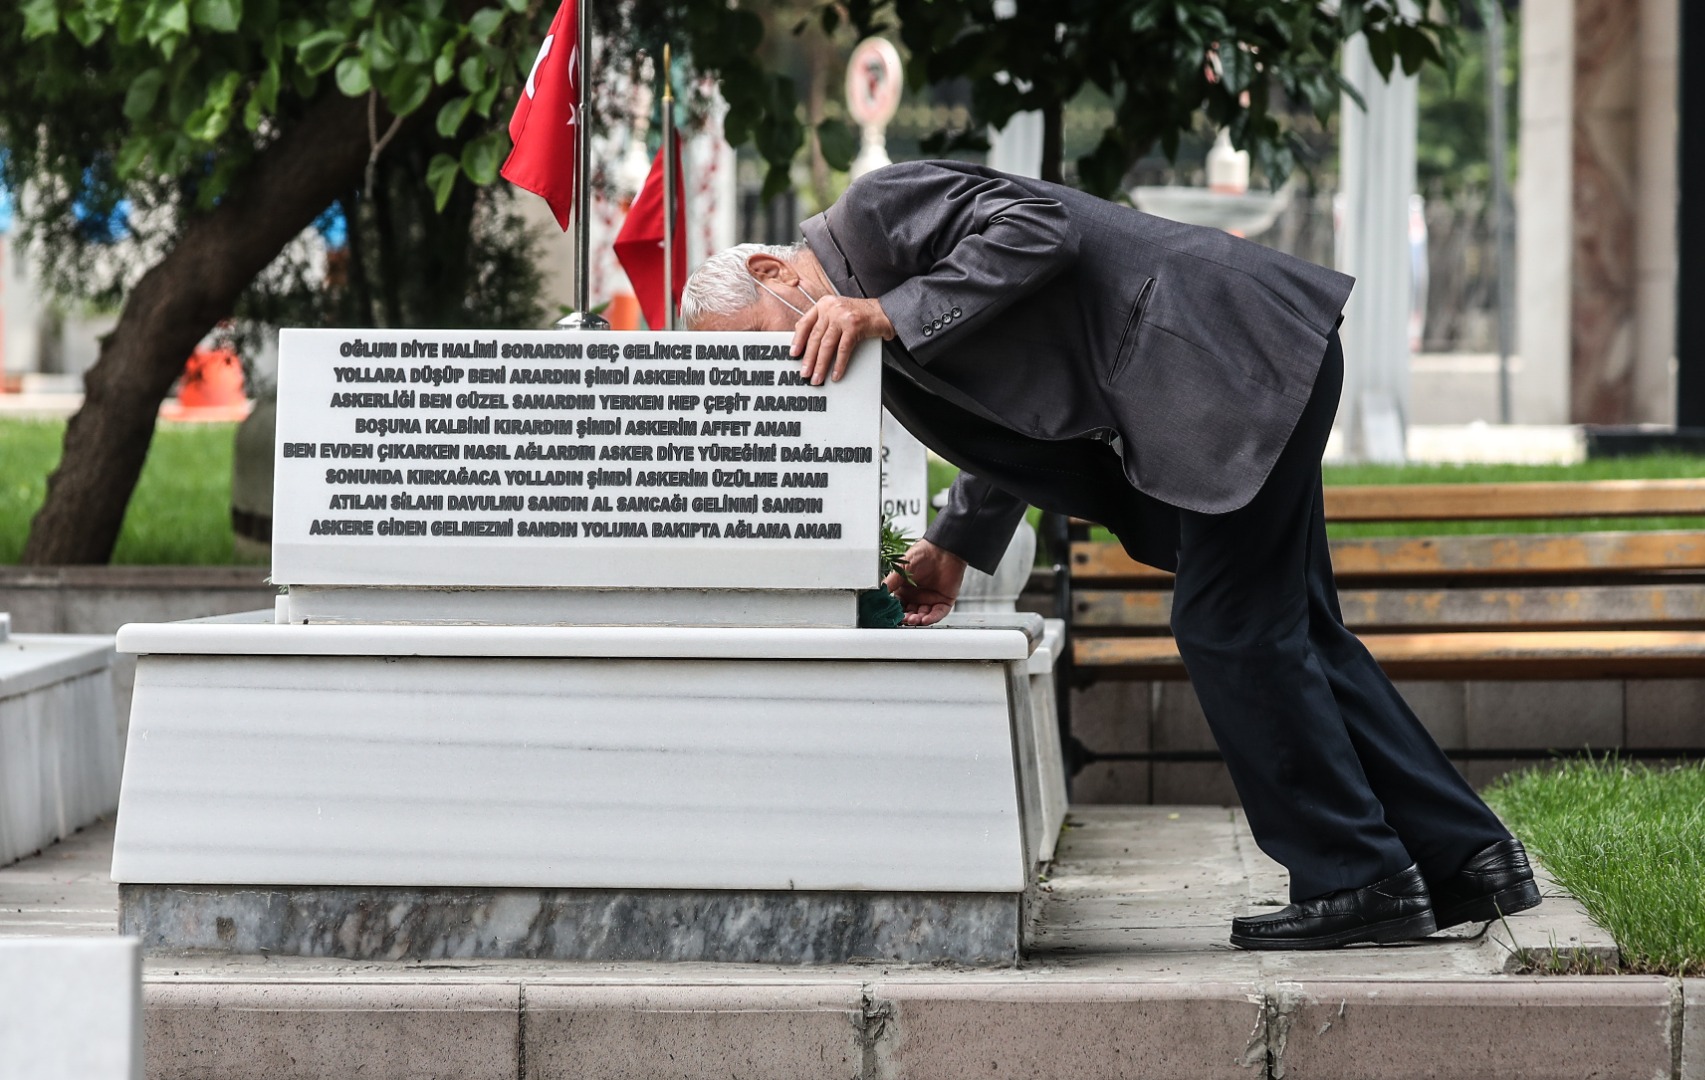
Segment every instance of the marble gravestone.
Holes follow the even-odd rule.
[[[863,347],[842,384],[802,385],[782,334],[285,331],[280,348],[273,579],[283,589],[274,610],[212,620],[124,627],[118,645],[139,659],[114,851],[122,927],[151,951],[209,951],[386,959],[483,958],[1014,963],[1021,947],[1026,898],[1060,822],[1057,732],[1035,712],[1030,686],[1044,628],[1034,615],[924,630],[857,629],[856,592],[876,585],[880,498],[880,364],[874,344]]]

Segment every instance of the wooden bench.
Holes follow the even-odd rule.
[[[1705,675],[1705,535],[1705,529],[1566,533],[1419,535],[1333,540],[1330,545],[1345,618],[1392,677],[1409,679],[1681,677]],[[1388,485],[1326,488],[1326,515],[1331,523],[1474,521],[1705,516],[1705,479],[1563,483]],[[1058,610],[1068,619],[1075,684],[1108,677],[1163,681],[1186,676],[1170,632],[1171,576],[1135,562],[1116,543],[1090,541],[1081,525],[1070,545],[1069,570],[1058,582]]]

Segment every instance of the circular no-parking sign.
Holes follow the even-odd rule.
[[[856,46],[849,61],[847,71],[847,102],[850,115],[859,125],[882,126],[890,121],[897,110],[902,88],[902,68],[898,53],[889,41],[879,38],[867,38]]]

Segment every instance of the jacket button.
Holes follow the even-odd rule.
[[[923,333],[925,336],[929,336],[933,334],[934,328],[928,324],[923,327]]]
[[[954,307],[951,312],[951,317],[957,318],[961,316],[962,312],[959,307]]]

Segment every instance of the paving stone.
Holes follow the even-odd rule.
[[[1684,1012],[1682,1046],[1680,1056],[1679,1080],[1705,1080],[1705,978],[1684,979]]]
[[[1273,999],[1278,1013],[1269,1029],[1274,1075],[1322,1080],[1407,1076],[1450,1077],[1454,1080],[1553,1080],[1560,1077],[1668,1078],[1673,1067],[1673,981],[1655,977],[1544,977],[1523,979],[1411,982],[1386,981],[1279,983]]]
[[[1626,682],[1626,713],[1625,746],[1632,748],[1705,748],[1705,679],[1646,679]]]
[[[359,1076],[366,1080],[512,1080],[517,1074],[520,992],[516,984],[372,983],[151,982],[144,989],[144,1039],[148,1080],[298,1080]]]
[[[1260,1018],[1259,998],[1249,986],[1232,983],[1153,983],[1145,985],[1059,982],[1025,985],[894,983],[878,983],[870,989],[872,1014],[876,1019],[871,1080],[948,1080],[959,1077],[1080,1078],[1164,1077],[1173,1080],[1220,1077],[1248,1080],[1252,1073],[1243,1061]]]
[[[1579,749],[1588,745],[1597,751],[1621,746],[1623,734],[1623,689],[1620,680],[1576,680],[1549,682],[1521,681],[1479,681],[1467,685],[1466,747],[1476,749]]]
[[[1404,699],[1442,748],[1455,749],[1465,745],[1466,729],[1467,688],[1465,683],[1442,681],[1399,681],[1394,684]]]
[[[1086,688],[1073,690],[1071,696],[1071,722],[1073,735],[1087,747],[1102,753],[1147,751],[1150,747],[1151,709],[1151,683],[1119,680],[1101,680]]]
[[[1151,802],[1151,767],[1148,761],[1102,761],[1088,764],[1070,779],[1071,801],[1075,804],[1146,804]]]
[[[572,986],[531,983],[526,986],[525,1062],[527,1080],[641,1080],[739,1077],[743,1080],[856,1080],[863,1071],[862,1025],[863,1001],[859,985],[769,985]]]

